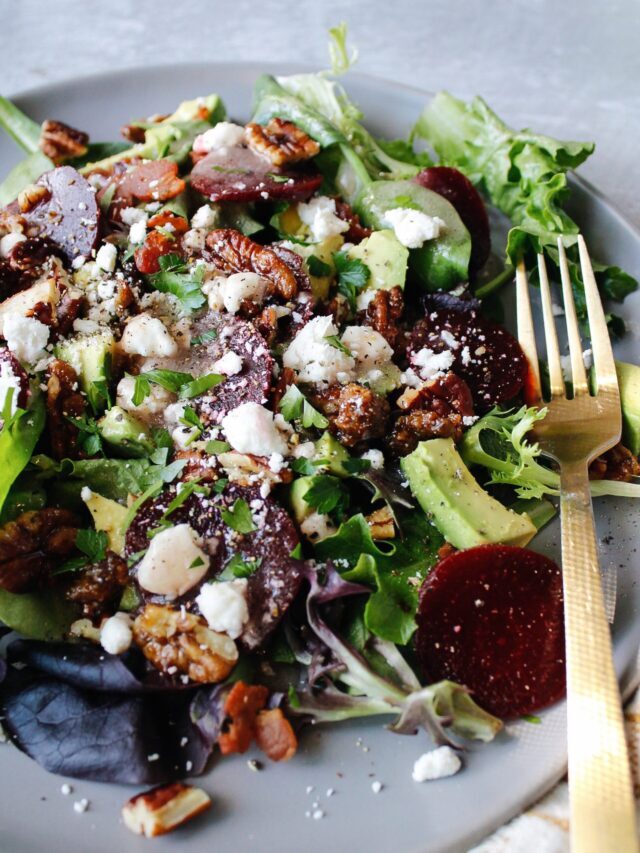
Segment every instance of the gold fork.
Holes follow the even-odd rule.
[[[573,386],[573,399],[567,399],[544,256],[537,256],[550,385],[550,403],[543,402],[533,321],[525,266],[520,262],[516,272],[518,338],[531,367],[528,395],[530,404],[548,407],[548,414],[535,428],[534,435],[543,452],[559,465],[561,484],[562,567],[564,590],[567,690],[568,756],[571,849],[576,853],[621,853],[638,850],[633,791],[619,690],[613,664],[611,639],[603,599],[588,476],[588,463],[620,441],[621,427],[620,399],[614,359],[603,309],[585,242],[579,235],[578,242],[593,354],[595,393],[590,395],[567,260],[562,240],[558,240],[560,266]]]

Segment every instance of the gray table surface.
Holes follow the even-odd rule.
[[[635,0],[485,0],[389,0],[294,0],[112,0],[99,4],[90,0],[59,0],[54,4],[35,0],[0,0],[0,90],[7,96],[30,87],[115,68],[199,60],[223,61],[256,60],[326,64],[326,30],[344,18],[360,51],[359,70],[433,90],[445,88],[464,97],[479,93],[511,124],[530,127],[563,138],[596,140],[597,151],[581,171],[616,203],[640,227],[640,177],[636,169],[640,119],[640,52],[637,47],[640,30],[640,4]]]

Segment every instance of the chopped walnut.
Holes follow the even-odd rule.
[[[47,119],[42,123],[39,144],[41,151],[58,165],[68,159],[84,155],[88,148],[89,136],[85,133],[56,120]]]
[[[385,540],[395,538],[396,533],[393,514],[389,506],[386,505],[365,517],[373,540]]]
[[[389,290],[378,290],[367,307],[364,319],[367,324],[382,335],[391,347],[395,350],[398,344],[402,330],[399,325],[404,309],[404,300],[402,290],[398,285]]]
[[[82,570],[80,574],[74,576],[74,581],[65,594],[68,599],[82,605],[82,611],[83,615],[93,620],[106,613],[115,612],[123,591],[129,580],[127,562],[112,551],[108,551],[105,559]]]
[[[226,635],[214,632],[208,628],[204,619],[191,613],[156,604],[147,604],[133,623],[133,639],[148,660],[162,673],[177,672],[186,675],[193,681],[201,683],[216,683],[225,679],[230,673],[238,659],[238,651],[234,642]]]
[[[48,431],[52,454],[55,459],[78,458],[80,451],[78,445],[78,428],[68,420],[69,417],[76,418],[81,417],[85,411],[85,400],[79,390],[77,373],[71,365],[56,358],[48,367],[46,402]]]
[[[280,708],[260,711],[256,719],[256,726],[255,739],[261,750],[273,761],[288,761],[295,755],[298,744],[297,738],[289,721],[284,715]]]
[[[50,197],[51,193],[46,187],[40,185],[32,184],[23,189],[18,196],[18,205],[21,213],[27,213],[39,203]]]
[[[433,438],[452,437],[456,442],[461,439],[464,427],[464,418],[473,415],[473,404],[470,390],[464,381],[452,372],[444,376],[430,380],[420,389],[408,388],[397,401],[398,408],[407,414],[401,414],[395,422],[389,442],[391,450],[398,456],[404,456],[412,452],[421,441]]]
[[[125,826],[136,834],[150,838],[168,833],[205,811],[211,806],[211,800],[208,794],[199,788],[177,782],[154,788],[134,796],[122,807],[122,816]]]
[[[75,515],[67,510],[54,508],[46,508],[41,510],[24,512],[14,520],[6,523],[0,529],[0,588],[13,593],[27,592],[49,577],[50,573],[70,554],[76,550],[75,541],[79,522]]]
[[[244,272],[254,272],[269,280],[273,291],[285,301],[289,301],[294,298],[298,291],[298,285],[293,270],[274,251],[255,242],[239,232],[232,229],[216,229],[207,235],[206,242],[209,252],[210,259],[219,268],[229,273]]]
[[[265,707],[268,696],[268,691],[266,687],[259,685],[248,685],[241,681],[237,681],[231,689],[225,701],[224,708],[225,719],[218,741],[222,754],[243,753],[248,749],[256,733],[256,718],[259,712]]]
[[[317,391],[311,395],[311,402],[328,418],[330,431],[346,446],[352,447],[363,441],[385,436],[390,411],[388,402],[370,389],[357,383],[350,383],[344,386],[334,385],[323,391]]]
[[[267,156],[275,166],[281,166],[310,159],[319,153],[321,147],[303,131],[291,122],[276,117],[270,120],[266,127],[252,122],[246,126],[245,136],[248,146],[254,150]]]
[[[630,450],[620,443],[593,461],[589,467],[589,478],[593,480],[607,479],[628,482],[634,477],[640,476],[640,463]]]

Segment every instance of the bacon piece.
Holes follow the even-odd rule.
[[[288,761],[294,756],[298,745],[297,738],[289,721],[284,715],[280,707],[269,710],[263,710],[257,715],[255,736],[257,744],[264,753],[273,761]]]

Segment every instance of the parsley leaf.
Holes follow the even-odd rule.
[[[249,533],[255,531],[256,529],[248,503],[243,498],[237,498],[231,508],[222,510],[221,514],[224,522],[231,528],[240,533]]]
[[[214,482],[212,487],[214,492],[217,494],[221,494],[224,490],[229,482],[228,478],[220,478]]]
[[[353,311],[355,311],[357,293],[367,285],[370,277],[370,270],[362,261],[356,258],[349,258],[346,252],[342,251],[333,254],[333,258],[338,276],[338,291],[346,297]]]
[[[252,558],[246,557],[239,553],[235,553],[225,567],[220,576],[221,579],[225,580],[231,577],[238,578],[247,578],[254,574],[260,566],[262,562],[262,558]]]
[[[102,451],[102,439],[98,425],[94,418],[83,415],[78,418],[67,416],[65,418],[79,430],[78,442],[80,447],[85,451],[88,456],[94,456]]]
[[[216,330],[211,329],[206,331],[201,334],[196,336],[191,339],[191,347],[211,342],[217,338],[217,334]]]
[[[337,335],[331,335],[324,338],[332,347],[349,356],[353,358],[353,353],[344,345]]]
[[[307,260],[307,264],[309,272],[312,276],[319,277],[325,277],[330,276],[332,272],[332,268],[315,255],[311,255]]]
[[[206,443],[205,448],[206,452],[210,454],[215,455],[229,451],[231,449],[231,445],[224,441],[215,439],[211,439]]]
[[[325,429],[328,425],[328,420],[310,404],[300,390],[295,385],[291,385],[283,396],[278,407],[286,421],[301,420],[302,426],[306,429],[313,427],[320,429]]]
[[[210,492],[209,487],[200,484],[199,480],[190,480],[183,484],[180,484],[180,488],[173,499],[171,500],[161,518],[161,521],[168,519],[169,515],[185,503],[190,496],[196,493],[201,495],[208,496]]]
[[[184,309],[189,312],[204,306],[206,298],[202,291],[202,284],[204,276],[204,266],[198,266],[190,272],[180,257],[171,253],[159,258],[160,271],[148,277],[151,284],[156,290],[176,296],[181,302]]]
[[[173,393],[178,393],[183,386],[194,381],[194,377],[188,373],[163,369],[153,369],[143,374],[144,378],[149,382],[156,384]],[[137,405],[134,399],[134,404]]]
[[[143,402],[151,393],[151,388],[149,378],[143,374],[133,376],[127,373],[126,377],[134,380],[134,391],[132,397],[133,406],[140,406]]]
[[[75,540],[76,547],[82,552],[84,556],[71,558],[63,563],[53,574],[57,575],[77,570],[87,565],[87,563],[97,563],[105,559],[108,542],[108,534],[104,531],[100,531],[89,529],[78,529]]]
[[[348,493],[342,481],[337,476],[322,474],[316,474],[312,479],[310,487],[303,495],[304,501],[321,514],[328,514],[336,511],[342,516],[348,504]]]
[[[351,458],[342,462],[342,467],[350,474],[359,474],[368,471],[371,467],[371,462],[369,459],[355,458]]]
[[[197,414],[193,409],[187,406],[184,410],[183,416],[179,418],[179,422],[186,426],[193,427],[197,431],[196,434],[199,435],[204,431],[204,426]]]
[[[226,375],[211,373],[199,377],[182,385],[179,390],[179,399],[191,399],[198,396],[213,387],[223,382],[226,378]]]
[[[329,460],[325,459],[314,460],[303,457],[292,460],[291,467],[293,471],[304,476],[312,476],[318,473],[318,468],[329,465]]]
[[[192,562],[189,566],[190,567],[187,568],[192,569],[200,567],[204,565],[204,561],[201,557],[197,556]]]

